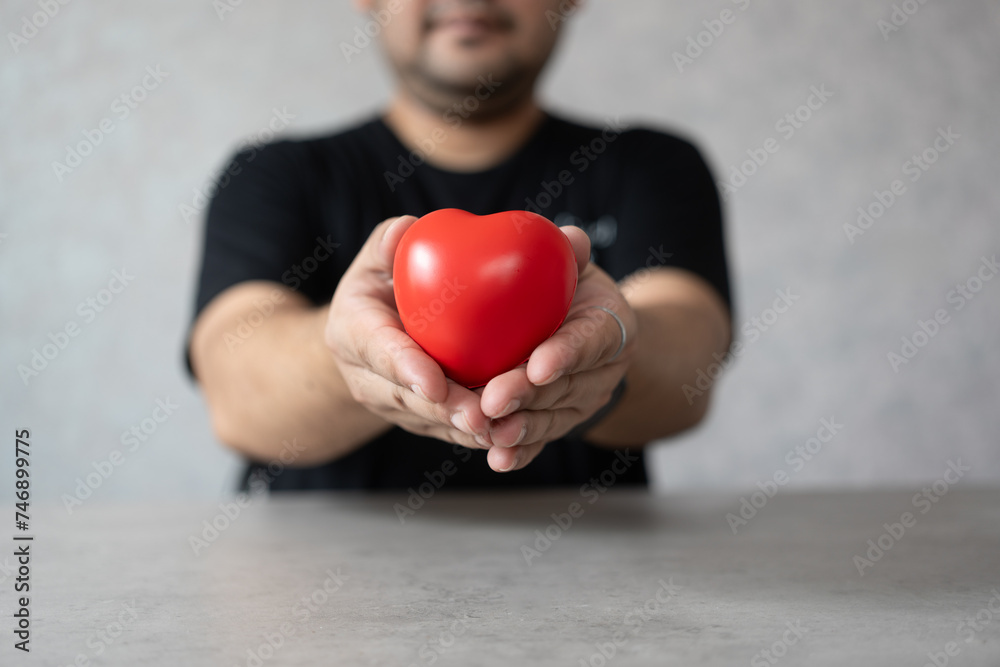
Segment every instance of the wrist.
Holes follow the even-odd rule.
[[[586,433],[599,424],[618,404],[621,400],[627,388],[626,378],[623,376],[613,391],[610,400],[596,411],[593,415],[576,426],[567,433],[564,438],[570,440],[583,440]]]

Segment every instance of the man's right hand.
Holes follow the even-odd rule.
[[[413,433],[476,448],[490,447],[489,434],[490,421],[480,409],[480,394],[447,379],[440,367],[404,330],[396,308],[392,285],[392,266],[396,248],[403,234],[417,220],[413,215],[388,219],[377,225],[338,284],[331,303],[325,331],[325,340],[354,399],[374,414]]]

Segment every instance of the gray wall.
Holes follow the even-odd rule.
[[[681,132],[698,140],[720,179],[772,136],[780,147],[727,202],[727,220],[740,326],[764,315],[781,289],[800,298],[743,349],[720,384],[707,425],[654,450],[656,481],[661,488],[748,487],[785,469],[795,486],[900,484],[916,488],[941,476],[950,458],[973,466],[965,481],[1000,482],[998,394],[1000,279],[989,281],[960,311],[947,293],[976,274],[982,257],[1000,253],[997,110],[1000,106],[1000,5],[989,0],[924,4],[903,27],[884,40],[876,21],[891,18],[892,2],[696,3],[655,0],[593,0],[576,16],[544,83],[543,98],[556,110],[598,119],[606,113]],[[337,46],[364,22],[345,1],[244,2],[221,21],[209,1],[141,2],[70,3],[15,53],[7,38],[0,47],[0,365],[0,426],[7,442],[15,428],[32,428],[35,498],[56,501],[116,448],[125,458],[88,501],[218,495],[233,484],[237,461],[212,439],[204,404],[183,373],[181,359],[198,251],[198,225],[186,223],[180,211],[236,145],[267,126],[276,107],[296,116],[287,131],[305,135],[349,123],[385,100],[389,84],[374,46],[348,65]],[[851,244],[843,228],[897,178],[907,187],[886,213]],[[909,363],[894,372],[886,357],[940,308],[949,319]],[[51,165],[104,118],[112,119],[113,131],[60,182]],[[26,387],[16,370],[71,321],[79,332]],[[672,57],[726,8],[735,20],[682,72]],[[915,183],[903,171],[905,161],[933,144],[939,127],[961,136]],[[150,417],[157,399],[170,399],[178,409],[132,452],[119,441],[122,432]],[[844,428],[798,471],[784,456],[816,434],[821,418],[834,418]],[[806,102],[812,86],[825,86],[833,95],[788,139],[774,124]],[[169,74],[125,119],[111,102],[141,82],[149,65]],[[122,269],[135,278],[99,314],[77,309]],[[22,0],[3,2],[0,15],[4,36],[39,7]],[[2,455],[0,473],[7,489],[12,457]]]

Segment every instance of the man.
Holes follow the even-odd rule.
[[[267,480],[272,489],[337,488],[405,488],[433,480],[457,487],[580,484],[612,468],[619,483],[646,484],[646,472],[639,448],[699,423],[707,409],[710,391],[691,391],[697,376],[729,349],[731,307],[718,194],[698,150],[678,138],[608,119],[601,128],[579,125],[542,110],[534,97],[535,84],[575,3],[565,0],[355,0],[359,9],[391,15],[379,38],[399,85],[385,113],[332,136],[276,143],[237,154],[208,211],[202,272],[189,347],[189,366],[204,390],[217,438],[252,461],[250,473],[281,457],[283,473]],[[479,214],[528,208],[556,221],[573,245],[579,269],[578,287],[568,316],[556,334],[536,348],[527,363],[472,391],[451,381],[403,330],[391,293],[392,257],[401,236],[419,216],[440,208],[460,208]]]

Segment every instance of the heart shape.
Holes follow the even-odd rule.
[[[572,244],[553,222],[529,211],[509,211],[480,216],[458,209],[441,209],[419,218],[403,235],[394,254],[393,289],[397,308],[406,333],[441,366],[446,376],[471,389],[486,384],[490,379],[525,362],[535,348],[553,334],[565,320],[577,285],[578,271]]]

